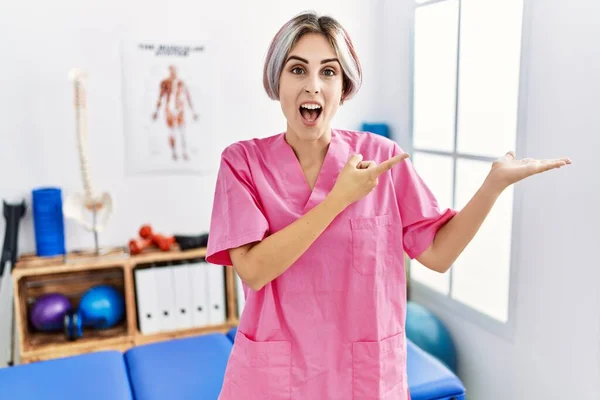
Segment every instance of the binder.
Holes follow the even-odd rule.
[[[205,263],[204,270],[205,268],[207,274],[208,290],[209,306],[208,321],[209,325],[219,325],[226,322],[225,284],[224,267],[222,266],[216,266]]]
[[[150,334],[160,332],[160,322],[158,313],[157,292],[157,288],[154,268],[138,268],[134,269],[136,293],[138,321],[141,334]]]
[[[238,308],[238,319],[241,319],[241,317],[245,304],[245,294],[242,280],[241,279],[238,274],[234,272],[236,287],[237,306]]]
[[[192,282],[190,270],[187,264],[182,264],[169,267],[172,273],[175,302],[175,329],[187,329],[193,327],[192,311],[193,307],[192,294]]]
[[[187,265],[192,284],[192,325],[195,327],[203,327],[208,325],[208,298],[209,300],[207,289],[208,285],[206,272],[207,268],[207,263],[196,260]]]
[[[159,314],[160,328],[161,331],[171,331],[176,329],[176,310],[175,295],[173,279],[172,267],[164,264],[163,265],[155,269],[155,273],[157,292]]]

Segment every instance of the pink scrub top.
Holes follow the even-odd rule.
[[[405,335],[406,283],[404,252],[411,258],[417,257],[431,244],[438,229],[457,213],[451,209],[441,209],[432,193],[416,172],[409,159],[380,176],[378,185],[370,194],[346,208],[288,270],[256,292],[244,285],[245,304],[225,374],[220,400],[286,399],[311,400],[357,399],[409,400],[406,370],[406,339]],[[351,154],[360,152],[365,160],[384,161],[403,152],[394,141],[372,133],[332,130],[331,142],[314,188],[310,189],[298,160],[283,133],[269,137],[238,142],[223,150],[216,188],[206,258],[209,263],[232,266],[228,249],[264,239],[289,225],[324,200]]]

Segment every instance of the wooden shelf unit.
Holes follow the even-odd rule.
[[[134,346],[139,345],[215,332],[225,332],[238,325],[238,317],[235,276],[232,268],[225,267],[226,322],[222,324],[148,334],[142,334],[138,328],[134,275],[134,268],[152,263],[193,260],[204,258],[206,254],[206,248],[182,251],[177,248],[168,252],[150,251],[134,256],[121,252],[98,257],[81,253],[71,253],[64,257],[37,257],[33,255],[25,255],[20,258],[12,273],[14,288],[15,322],[17,327],[17,338],[21,364],[103,350],[115,350],[124,351]],[[125,304],[125,315],[123,321],[118,325],[106,330],[85,329],[82,337],[72,341],[67,340],[63,332],[38,332],[29,323],[28,312],[34,300],[45,293],[58,292],[67,296],[74,307],[78,306],[79,300],[86,290],[99,284],[109,284],[117,288],[124,296]],[[217,267],[208,263],[206,268]]]

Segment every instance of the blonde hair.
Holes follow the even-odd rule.
[[[285,61],[291,50],[301,37],[308,33],[315,33],[323,35],[329,42],[334,50],[340,62],[343,73],[343,91],[342,102],[349,99],[357,93],[362,83],[362,69],[351,39],[343,27],[334,18],[326,16],[320,16],[313,11],[307,11],[299,14],[283,25],[272,40],[266,56],[263,74],[263,84],[268,96],[274,100],[279,100],[279,85],[280,77]]]

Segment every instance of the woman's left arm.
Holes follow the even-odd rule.
[[[433,270],[442,273],[447,271],[468,245],[476,234],[498,198],[507,187],[530,176],[571,164],[571,160],[567,158],[540,160],[525,158],[520,160],[516,159],[514,152],[508,152],[505,156],[493,162],[491,170],[480,188],[464,208],[438,230],[432,244],[417,259],[420,263]]]

